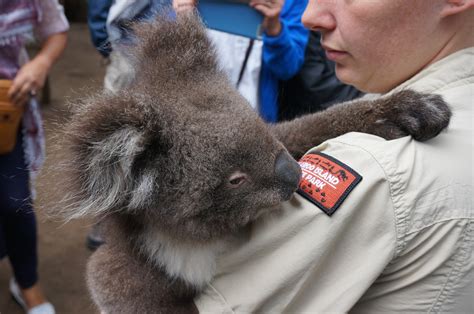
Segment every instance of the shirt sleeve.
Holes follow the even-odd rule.
[[[260,220],[242,235],[242,243],[232,248],[219,259],[217,274],[210,286],[195,301],[201,313],[241,313],[245,312],[286,313],[348,312],[380,274],[393,257],[397,241],[395,223],[394,206],[391,200],[391,187],[383,169],[370,153],[361,148],[332,140],[321,145],[317,149],[352,168],[362,176],[362,180],[347,196],[335,213],[331,216],[327,215],[313,203],[298,195],[284,205],[282,211]]]
[[[269,36],[264,33],[263,40],[263,54],[262,56],[263,62],[276,77],[281,80],[286,80],[294,76],[300,69],[304,61],[305,50],[309,37],[309,33],[300,21],[308,0],[299,0],[297,1],[286,1],[280,19],[282,26],[282,30],[278,36]]]
[[[36,36],[40,41],[43,41],[51,35],[67,31],[69,28],[69,24],[64,14],[63,6],[59,4],[58,0],[43,0],[39,1],[41,9],[41,18],[35,30]]]

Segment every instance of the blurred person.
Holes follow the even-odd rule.
[[[88,24],[92,42],[94,46],[103,58],[103,63],[106,64],[106,73],[104,79],[104,91],[110,93],[114,93],[124,88],[130,83],[134,76],[134,72],[127,55],[124,55],[120,46],[130,41],[133,34],[131,28],[133,22],[146,20],[152,18],[166,7],[171,7],[171,0],[139,0],[135,1],[123,0],[98,0],[88,2]],[[92,227],[86,239],[86,246],[93,251],[105,242],[101,234],[101,225],[98,221]]]
[[[167,7],[171,6],[171,0],[138,0],[134,1],[124,0],[99,0],[88,2],[88,23],[91,39],[96,49],[102,56],[107,64],[106,73],[104,80],[104,89],[108,92],[115,92],[129,84],[133,77],[133,70],[127,56],[123,54],[123,50],[120,46],[128,43],[132,40],[133,34],[131,27],[135,21],[145,21],[152,18]]]
[[[366,99],[382,96],[406,89],[439,94],[451,107],[453,114],[449,129],[436,137],[422,144],[409,137],[388,141],[376,136],[353,132],[325,142],[307,152],[300,163],[318,179],[316,188],[306,175],[302,178],[298,192],[293,199],[283,205],[280,215],[263,217],[240,235],[235,244],[219,257],[216,276],[203,293],[194,300],[201,313],[259,312],[268,313],[326,313],[437,312],[472,313],[474,308],[472,297],[474,269],[473,250],[474,223],[473,192],[473,156],[474,28],[474,0],[447,0],[413,1],[400,0],[320,1],[310,1],[301,20],[310,30],[322,32],[321,42],[328,58],[336,63],[336,75],[341,81],[369,94]]]
[[[112,92],[119,88],[121,84],[113,83],[118,81],[116,76],[123,72],[122,76],[126,76],[129,71],[127,66],[123,71],[116,71],[115,69],[119,68],[121,64],[120,59],[110,56],[112,51],[111,45],[109,41],[109,37],[107,31],[107,20],[109,15],[110,7],[114,4],[114,0],[100,0],[96,1],[88,1],[88,25],[91,38],[93,45],[103,58],[103,64],[107,65],[106,72],[104,79],[104,89]],[[92,251],[96,250],[104,241],[101,231],[100,222],[96,222],[92,227],[86,238],[86,247]]]
[[[319,32],[311,31],[306,51],[304,63],[300,71],[288,81],[280,81],[279,92],[279,121],[291,120],[302,115],[324,110],[337,103],[362,97],[363,93],[352,86],[342,83],[337,77],[335,71],[335,63],[327,58],[320,42],[321,36]]]
[[[44,296],[38,279],[37,233],[35,215],[33,209],[33,186],[36,172],[40,169],[44,158],[44,136],[39,108],[35,95],[44,85],[48,72],[65,48],[67,37],[68,23],[63,13],[63,9],[56,0],[31,1],[27,0],[0,1],[0,79],[13,80],[7,96],[14,106],[23,107],[24,111],[20,129],[17,136],[16,145],[12,152],[0,155],[0,251],[0,256],[8,256],[15,276],[10,282],[10,291],[15,300],[30,314],[55,314],[54,308]],[[28,61],[25,43],[34,36],[41,41],[41,49],[34,58]]]
[[[262,25],[263,33],[262,40],[253,40],[239,36],[213,30],[209,30],[209,35],[217,50],[219,64],[226,72],[231,81],[254,109],[258,111],[265,121],[272,123],[278,121],[278,87],[279,81],[289,79],[298,73],[304,61],[305,50],[308,39],[308,32],[301,23],[301,16],[308,0],[250,0],[249,5],[264,16]],[[178,13],[193,9],[196,5],[196,0],[173,0],[173,7]]]

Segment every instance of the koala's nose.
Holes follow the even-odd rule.
[[[301,169],[299,165],[286,151],[282,151],[276,158],[275,167],[275,173],[278,184],[281,189],[283,198],[286,200],[290,199],[291,195],[295,192],[298,187],[300,181],[301,175]]]

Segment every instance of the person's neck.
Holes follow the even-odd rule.
[[[451,17],[451,19],[445,21],[445,28],[448,34],[451,34],[447,38],[444,45],[429,63],[426,64],[425,68],[434,63],[450,55],[459,51],[470,47],[474,47],[474,34],[472,31],[474,28],[474,16],[473,12],[466,12],[464,16],[460,17]]]

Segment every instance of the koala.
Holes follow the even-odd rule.
[[[419,140],[428,140],[448,126],[451,111],[440,97],[407,90],[379,99],[354,101],[336,105],[325,111],[278,124],[265,124],[232,85],[218,66],[214,49],[206,35],[205,28],[195,12],[172,19],[163,15],[152,22],[135,26],[136,42],[129,49],[134,61],[135,77],[128,88],[113,95],[103,93],[87,98],[76,109],[66,128],[67,155],[65,159],[68,197],[72,202],[60,212],[69,219],[92,215],[103,222],[106,242],[92,255],[87,267],[87,282],[93,300],[102,313],[197,313],[192,299],[213,279],[217,257],[238,232],[262,216],[277,212],[282,202],[289,200],[298,187],[301,171],[296,160],[309,149],[328,139],[353,131],[370,133],[389,139],[410,135]]]

